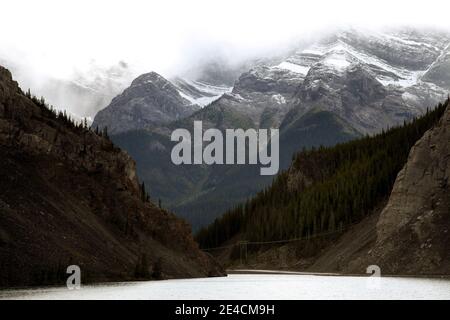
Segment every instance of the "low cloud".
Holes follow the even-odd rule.
[[[447,17],[446,1],[394,1],[382,0],[363,5],[358,1],[291,1],[287,0],[267,1],[246,1],[238,0],[216,1],[176,1],[172,0],[150,1],[129,0],[125,1],[105,1],[7,0],[2,2],[2,18],[0,22],[0,62],[12,68],[22,85],[43,93],[56,89],[49,85],[53,80],[72,81],[80,74],[89,76],[93,70],[106,70],[116,67],[123,61],[129,65],[123,76],[124,85],[139,74],[153,70],[167,77],[199,70],[205,62],[218,61],[234,66],[257,57],[280,55],[294,45],[309,41],[337,27],[352,25],[374,28],[401,25],[430,26],[449,29],[450,21]],[[90,110],[85,110],[74,101],[69,101],[69,111],[82,115],[91,115],[104,105]],[[54,99],[57,104],[63,103],[66,92],[61,90],[61,99]]]

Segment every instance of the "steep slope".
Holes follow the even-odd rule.
[[[108,140],[83,127],[74,125],[62,114],[56,114],[41,101],[24,94],[6,69],[0,66],[0,156],[2,163],[0,174],[0,286],[31,285],[41,285],[47,283],[64,283],[66,277],[65,268],[73,263],[81,267],[83,281],[120,281],[139,278],[149,278],[196,277],[221,274],[220,270],[209,257],[200,252],[190,233],[190,227],[170,213],[160,209],[150,202],[144,201],[135,170],[135,163],[126,153],[116,147]]]
[[[390,273],[395,273],[401,271],[409,273],[447,273],[450,269],[450,195],[448,182],[450,177],[450,108],[447,108],[446,112],[437,125],[426,133],[412,148],[406,164],[400,172],[397,178],[388,203],[382,212],[377,224],[377,240],[369,255],[369,260],[376,260],[383,269]]]
[[[198,233],[197,240],[206,248],[226,246],[216,254],[225,262],[232,265],[239,261],[239,241],[248,240],[249,266],[318,271],[333,271],[363,273],[369,264],[379,264],[386,273],[399,274],[411,274],[448,273],[448,226],[449,202],[446,181],[448,173],[448,144],[449,100],[445,104],[411,123],[380,134],[333,147],[298,153],[288,170],[277,177],[271,187],[262,191],[254,198],[231,210],[207,228]],[[390,199],[385,209],[380,213],[391,193]]]

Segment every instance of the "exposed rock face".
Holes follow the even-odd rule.
[[[111,104],[97,114],[92,126],[106,127],[111,134],[115,134],[131,130],[137,130],[151,127],[153,125],[166,123],[183,118],[188,116],[201,107],[182,97],[176,87],[171,83],[155,72],[151,72],[140,76],[133,81],[130,87],[126,89],[123,93],[113,99]]]
[[[448,183],[450,175],[450,109],[447,110],[437,126],[425,134],[412,149],[407,163],[398,176],[388,203],[383,211],[377,224],[377,242],[370,256],[380,260],[383,266],[389,273],[403,268],[409,272],[424,273],[441,273],[448,272],[450,265],[450,188]]]
[[[448,182],[450,174],[450,110],[449,106],[437,125],[426,133],[411,150],[407,162],[398,175],[387,204],[379,209],[352,228],[325,250],[308,270],[319,272],[363,273],[368,265],[379,265],[382,274],[423,275],[448,275],[450,268],[450,195]]]
[[[338,33],[304,50],[300,50],[286,60],[292,65],[304,68],[306,74],[304,82],[300,85],[292,103],[294,107],[283,122],[288,125],[290,120],[300,117],[312,108],[330,111],[342,118],[362,134],[372,134],[401,123],[423,113],[427,106],[434,105],[445,98],[450,84],[442,74],[446,67],[445,57],[450,39],[448,34],[442,33],[434,34],[411,30],[382,33],[370,32],[364,33],[357,30],[352,30]]]
[[[2,164],[0,174],[0,286],[25,285],[51,283],[64,283],[65,268],[72,263],[81,267],[83,281],[118,281],[137,278],[166,277],[196,277],[221,274],[220,268],[208,257],[199,250],[191,235],[189,225],[151,203],[142,201],[134,161],[124,152],[113,145],[109,140],[99,136],[91,131],[76,127],[55,116],[50,110],[26,97],[6,69],[0,66],[0,156]]]

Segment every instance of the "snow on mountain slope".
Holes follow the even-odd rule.
[[[172,82],[177,88],[180,95],[192,103],[203,107],[211,103],[221,97],[223,94],[231,92],[232,87],[214,85],[199,81],[185,79],[177,77],[171,80]]]
[[[219,113],[223,110],[244,116],[255,126],[279,126],[290,109],[300,105],[305,112],[314,107],[326,108],[347,119],[353,119],[355,128],[363,133],[375,133],[383,128],[397,124],[416,116],[445,97],[450,86],[450,77],[446,77],[442,69],[448,66],[450,71],[450,34],[444,33],[413,30],[378,31],[356,30],[351,29],[340,31],[318,39],[306,47],[293,51],[281,58],[263,59],[241,75],[234,84],[233,88],[212,86],[201,82],[176,78],[172,80],[182,97],[194,104],[204,106],[213,102],[211,109]]]
[[[386,32],[360,32],[353,30],[339,33],[318,41],[310,46],[296,52],[274,67],[285,69],[301,74],[306,75],[312,66],[320,62],[341,73],[352,64],[362,64],[369,68],[378,81],[385,86],[393,85],[395,87],[407,88],[421,83],[425,74],[431,70],[435,64],[444,59],[449,49],[450,39],[448,34],[432,34],[409,31],[402,31],[390,33]]]
[[[300,51],[289,57],[277,66],[283,68],[306,75],[313,64],[322,62],[341,71],[354,63],[366,64],[384,86],[391,85],[402,87],[409,87],[418,83],[423,75],[445,54],[448,48],[448,44],[444,47],[438,47],[430,43],[420,42],[404,39],[388,34],[380,34],[374,33],[371,37],[377,37],[378,41],[387,47],[400,47],[399,51],[407,50],[420,54],[421,49],[425,48],[433,52],[436,57],[432,64],[423,69],[402,68],[393,64],[369,50],[361,50],[352,46],[343,35],[338,36],[334,41],[327,43],[318,43]]]
[[[309,67],[307,66],[301,65],[287,61],[284,61],[275,67],[281,69],[285,69],[293,72],[298,73],[305,75],[306,75],[309,70]]]

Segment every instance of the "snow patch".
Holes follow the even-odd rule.
[[[406,88],[414,85],[417,84],[424,73],[424,71],[413,71],[409,72],[402,72],[402,77],[398,79],[395,79],[387,77],[377,77],[377,80],[385,86],[391,85],[398,86]]]
[[[188,94],[188,92],[183,91],[181,87],[177,86],[178,91],[179,95],[193,104],[199,105],[201,108],[208,105],[220,98],[223,94],[232,92],[232,87],[228,87],[216,86],[205,83],[198,81],[194,81],[183,79],[184,82],[197,90],[201,96],[194,97]]]
[[[286,99],[280,94],[275,94],[277,95],[272,95],[272,100],[273,100],[278,104],[286,104]]]
[[[405,101],[417,101],[419,100],[417,96],[412,94],[408,92],[404,92],[402,95],[402,99]]]
[[[185,81],[186,82],[196,88],[200,91],[217,96],[219,96],[225,93],[231,92],[232,88],[233,87],[217,86],[198,81],[192,81],[184,79]]]
[[[283,69],[291,71],[295,73],[299,73],[305,75],[307,74],[310,68],[305,66],[303,66],[289,62],[285,61],[284,61],[279,64],[279,65],[275,66],[280,69]]]
[[[327,58],[324,61],[325,64],[333,67],[336,69],[341,71],[345,69],[352,64],[351,63],[351,62],[346,59],[345,56],[335,56],[334,54],[334,56]]]
[[[322,55],[326,57],[324,62],[335,67],[340,70],[347,67],[351,63],[346,55],[350,56],[364,64],[378,68],[390,73],[394,74],[396,78],[385,76],[378,76],[377,80],[385,86],[390,85],[405,87],[409,87],[418,83],[425,70],[418,70],[412,71],[405,69],[397,68],[390,65],[385,61],[375,56],[371,55],[355,50],[354,48],[340,40],[339,40],[329,46],[320,47],[316,46],[314,50],[317,52],[321,52]],[[337,55],[339,58],[335,59]]]

